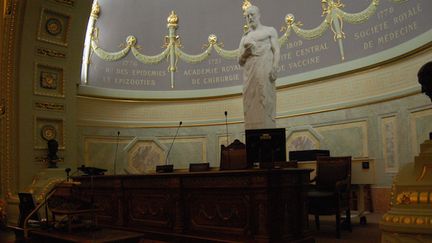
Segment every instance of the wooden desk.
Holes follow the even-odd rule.
[[[128,175],[106,176],[88,176],[74,177],[74,180],[82,182],[72,192],[80,198],[93,198],[95,206],[103,210],[97,214],[99,224],[122,229],[132,229],[152,235],[154,239],[175,239],[181,242],[201,241],[226,242],[314,242],[309,235],[308,218],[306,207],[306,193],[309,181],[309,169],[286,168],[270,170],[255,169],[249,170],[192,172],[177,172],[165,174]]]

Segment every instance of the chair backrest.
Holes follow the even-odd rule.
[[[33,196],[31,193],[27,193],[21,192],[23,193],[18,193],[19,199],[20,200],[19,205],[19,221],[18,223],[20,227],[23,227],[25,218],[36,208],[36,205],[34,201]],[[31,220],[40,221],[40,217],[38,213],[36,213],[30,217]]]
[[[345,156],[343,157],[318,157],[317,160],[316,183],[317,187],[324,189],[328,189],[330,190],[334,189],[337,181],[343,180],[347,180],[349,186],[351,183],[351,156]]]
[[[240,169],[245,169],[250,167],[247,162],[246,151],[246,145],[237,139],[230,144],[230,145],[226,147],[223,145],[221,145],[221,153],[220,168],[221,170]]]

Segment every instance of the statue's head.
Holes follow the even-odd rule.
[[[432,61],[431,61],[422,66],[418,72],[417,77],[418,75],[418,82],[421,84],[422,88],[422,92],[423,92],[428,96],[431,98],[431,102],[432,100]]]
[[[256,29],[257,26],[261,24],[260,21],[260,16],[259,9],[257,6],[251,5],[245,10],[244,15],[244,16],[249,27],[253,29]]]

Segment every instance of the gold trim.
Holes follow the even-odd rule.
[[[15,100],[17,88],[16,78],[17,78],[17,66],[19,44],[22,37],[21,28],[24,18],[24,13],[26,1],[8,0],[7,16],[0,21],[2,24],[2,30],[4,35],[2,44],[1,57],[4,62],[0,62],[2,71],[0,75],[1,77],[0,81],[2,93],[6,98],[5,102],[6,110],[2,121],[1,132],[3,136],[1,148],[0,159],[4,164],[2,164],[1,174],[0,178],[1,182],[2,195],[10,202],[18,202],[18,197],[16,193],[18,189],[18,181],[15,175],[18,170],[17,167],[18,153],[14,148],[17,144],[17,123],[16,102]]]
[[[412,58],[423,54],[429,51],[432,51],[432,41],[425,45],[403,54],[378,63],[363,67],[336,74],[311,79],[296,83],[278,86],[276,90],[281,91],[291,88],[317,82],[323,82],[328,81],[332,79],[339,78],[347,76],[354,74],[359,74],[366,73],[393,65],[405,61],[409,58]],[[105,100],[121,102],[150,102],[154,101],[159,102],[167,102],[190,101],[197,101],[201,102],[204,100],[208,101],[225,99],[230,98],[237,98],[242,96],[241,92],[237,92],[231,94],[210,96],[206,97],[180,98],[154,98],[149,99],[143,98],[144,99],[138,98],[117,98],[108,96],[90,95],[77,95],[77,97],[98,100]],[[403,95],[396,97],[401,98],[414,95],[420,93],[420,91],[411,94]],[[382,101],[377,102],[373,102],[366,104],[368,105],[370,104],[381,103]],[[382,102],[388,101],[393,99],[387,99]],[[356,107],[356,106],[349,107],[349,108]]]
[[[428,203],[428,192],[420,192],[419,195],[419,202],[424,204]]]

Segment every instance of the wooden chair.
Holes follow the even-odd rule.
[[[317,157],[317,167],[316,176],[313,181],[317,182],[308,193],[309,210],[309,214],[313,214],[315,217],[315,223],[318,231],[320,227],[319,215],[336,215],[336,234],[337,238],[340,238],[341,219],[341,213],[345,212],[346,218],[345,224],[351,232],[350,208],[351,178],[351,157]]]
[[[221,145],[221,151],[220,170],[227,170],[246,169],[252,167],[252,166],[247,163],[246,151],[246,147],[244,143],[243,143],[237,139],[235,139],[229,146]]]

